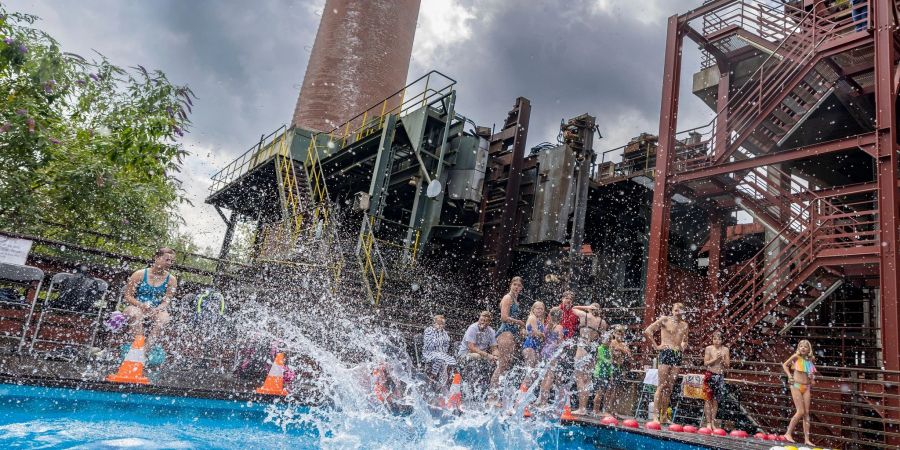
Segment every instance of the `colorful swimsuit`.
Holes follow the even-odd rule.
[[[795,372],[801,372],[806,373],[811,375],[816,372],[816,368],[812,362],[801,356],[799,356],[795,362],[794,367]],[[802,383],[794,381],[791,387],[798,389],[801,394],[805,393],[808,388],[809,383]]]

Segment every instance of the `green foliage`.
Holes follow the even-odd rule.
[[[179,202],[185,201],[177,175],[186,152],[179,141],[189,126],[193,95],[189,87],[173,85],[161,71],[149,71],[141,66],[126,70],[113,64],[100,54],[90,60],[74,54],[62,52],[58,43],[46,33],[34,28],[36,17],[19,13],[8,13],[0,6],[0,183],[0,228],[30,233],[113,250],[142,254],[155,245],[185,242],[176,233],[178,218],[175,208]],[[85,230],[112,237],[101,241],[85,238]]]

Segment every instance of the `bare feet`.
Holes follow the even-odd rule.
[[[788,442],[795,443],[795,442],[791,435],[789,434],[785,434],[784,437]]]
[[[814,445],[809,439],[805,439],[805,445],[807,445],[811,447],[815,447],[815,443]]]
[[[587,410],[585,409],[579,408],[572,412],[573,415],[587,415]]]

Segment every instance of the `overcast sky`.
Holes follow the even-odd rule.
[[[667,17],[699,5],[701,0],[423,0],[409,74],[411,80],[434,68],[458,80],[457,111],[484,126],[502,122],[518,95],[533,101],[528,146],[555,140],[560,120],[587,112],[596,116],[604,139],[594,144],[600,150],[618,147],[642,131],[657,132]],[[174,83],[189,85],[199,98],[191,118],[194,125],[184,142],[191,154],[182,177],[194,206],[180,208],[188,229],[199,244],[218,248],[225,229],[215,210],[203,203],[211,175],[256,142],[261,134],[269,132],[290,120],[325,0],[152,0],[101,0],[59,1],[15,0],[7,3],[8,9],[36,14],[43,20],[37,25],[59,40],[63,49],[88,56],[95,49],[123,67],[138,64],[163,70]],[[690,74],[698,69],[697,52],[686,40],[680,130],[709,121],[708,110],[690,95]]]

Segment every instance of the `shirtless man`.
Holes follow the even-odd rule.
[[[684,307],[683,303],[675,303],[672,307],[672,312],[670,316],[663,316],[644,330],[644,335],[654,349],[659,351],[658,367],[659,385],[656,391],[654,399],[658,414],[660,423],[666,422],[669,403],[673,388],[682,360],[682,352],[687,348],[689,327],[683,319]],[[659,330],[661,342],[658,346],[653,335]]]
[[[595,364],[595,357],[598,347],[601,342],[601,336],[608,328],[607,322],[600,316],[600,306],[596,302],[588,306],[573,306],[573,312],[579,317],[579,333],[576,346],[575,361],[575,376],[578,399],[578,409],[572,414],[587,414],[587,404],[592,388],[592,374]]]
[[[706,400],[704,406],[704,412],[710,431],[716,428],[715,421],[717,414],[719,402],[723,400],[726,394],[725,373],[730,365],[730,353],[729,348],[723,345],[721,332],[715,331],[712,336],[712,345],[707,346],[704,351],[704,364],[706,367],[705,379],[706,383]]]

